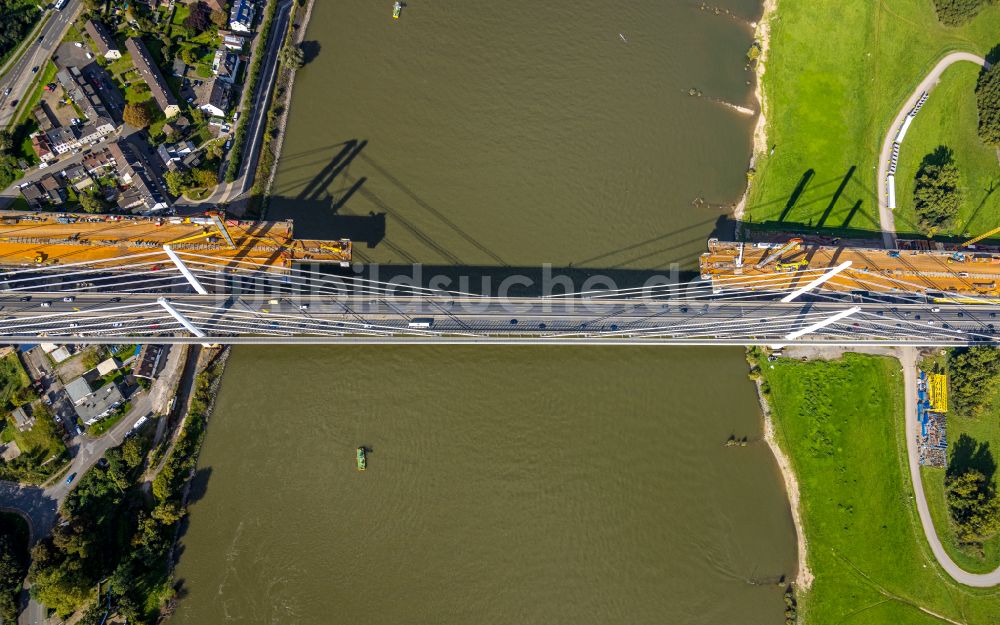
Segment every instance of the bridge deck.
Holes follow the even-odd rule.
[[[56,265],[83,262],[109,266],[121,264],[122,258],[154,251],[173,241],[191,239],[171,244],[174,249],[208,256],[221,261],[243,261],[284,269],[295,262],[348,262],[352,259],[350,242],[308,240],[294,239],[292,221],[269,222],[225,221],[237,249],[231,249],[212,225],[205,218],[145,217],[127,217],[4,211],[0,217],[0,264],[11,265],[35,264]]]
[[[928,290],[967,295],[1000,296],[1000,254],[961,252],[957,258],[954,251],[941,249],[891,250],[822,245],[805,242],[784,254],[779,261],[787,263],[806,261],[808,270],[820,270],[836,266],[846,261],[852,261],[851,268],[830,280],[826,286],[835,290],[891,291],[896,290]],[[781,248],[773,244],[769,247],[757,247],[752,243],[743,244],[742,267],[737,266],[741,243],[710,240],[708,252],[700,257],[700,269],[703,277],[712,279],[717,286],[723,287],[727,281],[739,280],[751,289],[757,281],[762,287],[777,289],[804,285],[815,273],[806,278],[796,269],[778,271],[775,261],[759,269],[754,266]]]

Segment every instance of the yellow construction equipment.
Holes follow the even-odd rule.
[[[783,246],[773,253],[769,255],[755,265],[755,269],[760,269],[779,259],[782,255],[791,250],[796,249],[803,242],[801,238],[792,238]]]
[[[982,234],[966,241],[961,244],[962,247],[966,247],[974,244],[987,238],[1000,233],[1000,226]]]
[[[792,262],[781,262],[775,264],[775,272],[793,271],[807,267],[810,263],[805,259]]]
[[[44,262],[47,258],[47,254],[43,252],[38,252],[34,259],[34,262],[39,264]]]
[[[218,213],[210,212],[205,215],[207,215],[218,232],[224,239],[231,249],[237,249],[234,241],[223,220]],[[213,231],[206,227],[202,233],[173,240],[167,243],[167,245],[172,245],[209,237],[214,235]],[[184,222],[191,222],[188,218]]]

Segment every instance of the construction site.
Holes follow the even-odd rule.
[[[766,290],[798,287],[816,277],[818,272],[850,263],[826,281],[825,288],[842,291],[891,292],[916,290],[951,298],[957,295],[970,296],[970,304],[978,301],[975,296],[982,298],[1000,296],[1000,249],[978,246],[978,238],[956,245],[923,240],[899,242],[899,249],[885,249],[858,242],[846,245],[833,241],[793,237],[779,242],[726,242],[711,238],[708,243],[709,251],[701,255],[699,265],[702,278],[713,281],[717,292],[725,291],[727,283],[739,283],[742,288]]]
[[[198,254],[224,264],[258,265],[261,269],[274,270],[288,269],[297,263],[336,263],[346,267],[352,260],[352,246],[349,240],[332,241],[295,239],[292,221],[260,222],[227,219],[223,213],[209,212],[201,216],[181,217],[152,217],[3,211],[0,215],[0,264],[11,266],[52,266],[88,263],[94,266],[111,268],[127,263],[130,257],[150,253],[167,246],[174,250]]]

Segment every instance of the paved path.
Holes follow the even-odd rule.
[[[982,66],[988,66],[984,58],[974,54],[965,52],[952,52],[943,57],[911,94],[889,128],[883,142],[878,162],[877,189],[880,223],[885,248],[892,249],[897,248],[896,230],[893,212],[888,206],[886,178],[894,139],[905,117],[915,106],[922,93],[929,92],[938,83],[943,72],[955,62],[972,62]]]
[[[975,574],[965,571],[952,560],[944,549],[933,524],[930,514],[920,472],[917,445],[917,412],[916,408],[917,392],[917,349],[910,347],[900,348],[900,361],[903,367],[905,400],[905,432],[910,476],[912,481],[917,509],[925,536],[938,563],[953,579],[965,585],[977,587],[990,587],[1000,584],[1000,567],[987,574]]]

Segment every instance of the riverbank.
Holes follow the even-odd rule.
[[[797,593],[800,623],[821,624],[843,621],[849,615],[865,612],[865,622],[872,625],[929,624],[945,621],[971,625],[989,625],[1000,610],[1000,596],[994,590],[963,587],[942,574],[925,541],[913,502],[913,488],[908,478],[905,434],[902,372],[898,359],[881,356],[825,352],[770,361],[759,356],[750,360],[759,366],[761,399],[769,405],[775,443],[783,452],[799,489],[802,528],[809,551],[806,557],[813,580],[809,588]],[[819,358],[803,362],[799,357]]]
[[[752,150],[748,166],[747,186],[741,198],[735,207],[733,215],[739,229],[743,220],[757,164],[758,155],[767,151],[768,147],[767,124],[767,114],[768,110],[766,94],[763,88],[763,80],[770,47],[771,20],[776,13],[778,0],[763,0],[762,14],[760,19],[755,26],[755,43],[758,53],[754,65],[755,81],[754,92],[758,105],[759,110],[752,137]]]
[[[250,212],[260,219],[266,219],[269,198],[277,171],[277,164],[280,158],[291,108],[295,79],[299,68],[284,67],[280,72],[275,88],[275,98],[268,113],[269,118],[265,129],[263,143],[250,204]],[[301,21],[295,22],[300,10],[299,4],[293,4],[290,29],[294,36],[286,38],[285,46],[293,45],[302,47],[316,0],[307,0]],[[262,183],[262,173],[266,173]]]
[[[808,545],[802,521],[800,488],[790,459],[777,442],[772,411],[762,386],[764,380],[758,375],[753,378],[758,396],[763,422],[764,438],[778,466],[787,496],[789,504],[796,535],[797,553],[797,573],[794,581],[796,589],[803,591],[808,590],[814,580],[814,576],[809,568],[807,559]],[[756,361],[748,357],[752,370]]]

